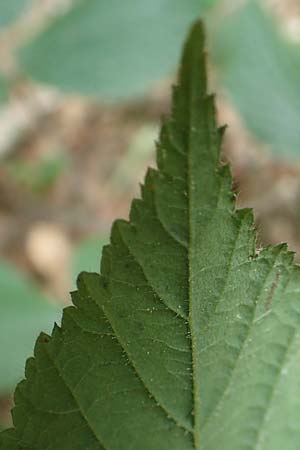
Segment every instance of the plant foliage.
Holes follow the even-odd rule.
[[[299,123],[300,119],[300,93],[299,89],[300,77],[300,47],[286,40],[279,31],[279,27],[264,10],[260,2],[251,0],[223,20],[213,36],[213,54],[218,70],[218,74],[229,94],[242,116],[246,125],[253,134],[263,141],[269,144],[272,149],[281,155],[299,157],[300,139]]]
[[[78,92],[111,100],[143,94],[156,82],[173,71],[178,59],[178,50],[186,28],[190,22],[214,4],[217,0],[190,0],[186,2],[179,0],[127,0],[123,2],[116,0],[105,1],[93,0],[74,1],[74,6],[64,15],[56,17],[45,30],[20,50],[20,58],[24,69],[33,79],[52,84],[67,92]]]
[[[23,366],[23,362],[30,352],[38,334],[41,329],[51,330],[53,322],[59,318],[60,314],[60,309],[51,304],[36,287],[21,273],[11,266],[0,260],[1,311],[0,320],[0,395],[6,394],[12,390],[17,382],[22,379],[24,370]]]
[[[0,4],[0,30],[4,27],[8,25],[13,21],[18,18],[18,16],[22,15],[24,11],[29,4],[29,0],[11,0],[9,1],[2,1]]]
[[[52,336],[42,334],[36,344],[34,358],[29,359],[26,366],[26,379],[17,387],[13,415],[15,428],[1,435],[0,450],[193,450],[296,450],[300,436],[300,354],[300,272],[285,244],[256,253],[252,211],[236,210],[229,168],[219,162],[223,129],[216,126],[213,96],[206,94],[206,83],[203,26],[196,22],[185,46],[178,86],[174,89],[172,115],[162,128],[157,150],[157,170],[149,169],[142,190],[142,199],[133,201],[129,222],[118,220],[113,226],[110,244],[104,248],[100,273],[82,273],[78,280],[78,290],[72,294],[74,306],[65,309],[61,326],[55,326]]]

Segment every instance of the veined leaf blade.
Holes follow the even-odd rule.
[[[110,244],[104,248],[100,274],[82,273],[78,281],[78,291],[72,294],[74,306],[65,310],[61,328],[56,326],[51,337],[42,334],[36,345],[34,358],[28,360],[25,380],[17,388],[13,413],[15,430],[0,436],[0,448],[8,450],[7,442],[18,437],[20,448],[56,450],[155,450],[283,450],[296,450],[299,440],[299,402],[294,393],[299,392],[300,366],[299,362],[300,282],[299,267],[293,264],[293,257],[284,244],[256,253],[252,211],[246,210],[236,211],[228,166],[219,164],[222,132],[216,125],[213,97],[206,94],[206,83],[203,26],[198,22],[193,28],[185,48],[178,86],[174,90],[173,110],[170,119],[163,125],[157,152],[158,170],[148,170],[140,199],[133,202],[129,221],[117,221],[113,226]]]

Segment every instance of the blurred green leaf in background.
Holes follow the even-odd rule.
[[[218,76],[244,119],[245,124],[254,135],[271,146],[277,152],[283,154],[291,154],[299,156],[300,150],[300,46],[287,42],[279,32],[278,27],[271,16],[265,12],[257,2],[250,1],[230,15],[224,17],[218,29],[212,31],[211,36],[213,43],[213,54],[216,64]]]
[[[214,6],[224,4],[218,0],[191,0],[187,3],[180,0],[129,0],[121,3],[117,0],[79,0],[65,14],[54,17],[46,29],[20,49],[20,56],[24,72],[35,80],[53,85],[68,93],[76,92],[109,100],[114,100],[143,94],[158,81],[172,73],[178,57],[178,51],[187,26],[199,15],[207,17],[208,22],[214,23]],[[300,148],[300,92],[300,48],[284,39],[272,17],[256,1],[248,1],[239,8],[235,6],[232,13],[222,13],[217,27],[211,29],[211,52],[216,64],[218,79],[226,88],[244,120],[245,124],[252,133],[279,153],[298,155]]]
[[[0,32],[7,26],[13,22],[24,12],[26,8],[29,4],[29,0],[2,0],[0,3]],[[8,83],[0,72],[0,103],[4,103],[7,99],[8,91]]]
[[[8,84],[6,80],[0,75],[0,104],[5,102],[7,100],[8,96]]]
[[[0,5],[0,29],[5,26],[6,26],[16,19],[25,9],[25,7],[29,5],[29,0],[1,0]]]
[[[24,276],[11,266],[1,261],[0,266],[0,294],[1,302],[0,325],[0,394],[7,394],[21,378],[24,374],[25,361],[29,355],[33,353],[33,346],[36,339],[41,330],[46,330],[51,331],[54,320],[60,320],[60,309],[50,304],[42,295],[34,285],[27,280]]]
[[[68,161],[63,152],[55,154],[50,157],[41,159],[35,164],[30,164],[23,161],[13,160],[3,164],[7,171],[7,172],[12,179],[20,184],[23,188],[42,194],[48,191],[52,187],[62,174],[64,170],[66,170],[68,166]]]
[[[109,242],[109,237],[105,238],[102,238],[98,236],[92,236],[85,239],[80,243],[77,246],[74,251],[72,261],[72,279],[75,290],[76,286],[76,281],[78,274],[84,271],[93,272],[99,273],[100,269],[100,264],[102,251],[102,247]]]
[[[74,0],[64,14],[56,13],[38,33],[33,33],[31,40],[18,43],[19,55],[23,74],[37,81],[53,85],[67,93],[76,93],[93,96],[107,100],[114,100],[142,95],[157,82],[173,73],[178,56],[178,50],[188,25],[199,16],[205,17],[208,24],[218,23],[210,31],[211,50],[218,78],[244,119],[245,125],[253,134],[280,154],[298,155],[300,150],[300,92],[298,87],[300,83],[300,46],[287,41],[280,32],[277,24],[263,6],[263,2],[248,0],[239,7],[237,2],[223,2],[219,0],[151,0],[127,0],[123,3],[116,0]],[[0,28],[11,24],[31,3],[27,0],[1,1],[0,8]],[[0,102],[6,99],[7,90],[0,73]]]
[[[108,100],[142,94],[157,81],[173,72],[179,55],[180,44],[190,23],[214,4],[216,0],[201,1],[197,0],[184,1],[180,0],[127,0],[123,2],[116,0],[82,0],[65,15],[57,17],[44,32],[21,50],[21,60],[26,71],[33,79],[55,85],[67,92],[79,92],[83,94],[102,96]]]

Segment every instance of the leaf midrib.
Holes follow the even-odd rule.
[[[199,399],[199,394],[200,394],[195,375],[195,367],[197,367],[198,356],[194,345],[194,335],[192,315],[192,309],[191,305],[193,297],[192,286],[191,280],[193,276],[190,255],[193,244],[192,239],[192,218],[191,214],[192,204],[192,187],[191,154],[192,150],[191,145],[192,141],[191,137],[192,129],[192,113],[194,109],[192,103],[192,93],[190,89],[192,82],[190,82],[188,86],[189,90],[188,94],[189,104],[188,112],[189,112],[188,122],[189,126],[187,149],[187,189],[188,193],[187,197],[188,207],[188,221],[189,219],[188,228],[189,232],[188,253],[187,251],[188,259],[188,287],[189,321],[189,326],[191,338],[191,352],[192,370],[193,408],[192,406],[193,414],[193,426],[194,428],[193,433],[194,445],[196,450],[200,450],[200,433],[195,426],[198,422],[197,418],[199,413],[198,410],[198,403],[195,399]]]

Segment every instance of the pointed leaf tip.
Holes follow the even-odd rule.
[[[206,65],[205,56],[205,30],[203,20],[198,20],[193,25],[186,41],[184,47],[179,74],[179,83],[185,86],[193,86],[193,95],[202,96],[206,93],[206,72],[205,63]]]

